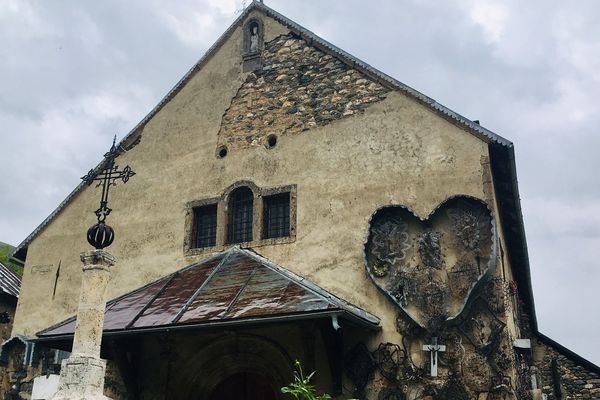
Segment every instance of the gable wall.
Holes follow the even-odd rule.
[[[297,184],[297,237],[294,243],[259,247],[255,250],[275,262],[315,282],[328,290],[382,318],[383,331],[375,341],[397,341],[395,330],[396,309],[368,281],[364,270],[363,245],[367,238],[369,217],[379,208],[391,204],[406,205],[424,218],[441,202],[452,195],[463,194],[485,199],[490,196],[483,183],[489,175],[486,143],[458,128],[402,94],[394,92],[359,113],[301,132],[280,136],[276,148],[268,150],[262,146],[232,148],[225,159],[216,159],[215,153],[221,120],[248,74],[241,73],[241,34],[238,28],[203,68],[143,129],[141,142],[117,160],[120,166],[130,164],[137,175],[125,185],[118,185],[112,193],[110,203],[114,211],[107,221],[116,229],[116,241],[108,250],[118,258],[109,287],[110,299],[207,256],[186,257],[183,253],[185,206],[188,201],[220,196],[227,187],[239,180],[251,180],[261,188]],[[92,212],[97,208],[98,188],[85,188],[30,245],[14,332],[31,334],[76,312],[81,266],[78,254],[90,247],[85,241],[85,230],[96,221]],[[265,17],[265,42],[287,33],[286,28]],[[52,295],[58,263],[61,267],[54,301]]]
[[[535,363],[538,369],[535,375],[537,380],[538,387],[549,400],[572,399],[580,398],[583,399],[600,399],[600,374],[583,365],[572,358],[565,355],[557,349],[537,338],[533,343],[533,355]]]

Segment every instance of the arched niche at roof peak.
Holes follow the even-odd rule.
[[[245,21],[243,27],[243,54],[247,55],[259,53],[263,49],[264,45],[264,24],[261,18],[257,16],[252,16]]]

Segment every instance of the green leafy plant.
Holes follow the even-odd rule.
[[[305,376],[300,362],[297,359],[294,364],[296,370],[294,373],[294,381],[288,386],[281,388],[282,393],[289,394],[298,400],[330,400],[331,396],[327,394],[318,395],[316,391],[315,386],[310,383],[311,378],[314,376],[315,372],[310,373],[308,376]]]

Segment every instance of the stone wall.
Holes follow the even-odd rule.
[[[361,112],[370,105],[384,99],[389,91],[378,83],[369,80],[366,76],[338,60],[309,45],[292,34],[286,34],[266,43],[262,56],[262,67],[249,74],[223,116],[218,143],[229,148],[241,148],[258,145],[265,145],[267,136],[302,132]]]
[[[0,343],[3,343],[11,337],[11,334],[16,306],[17,299],[11,296],[0,294]],[[9,360],[9,365],[0,365],[0,394],[4,395],[5,393],[9,391],[14,383],[14,379],[12,375],[15,369],[13,362]]]
[[[546,395],[548,400],[593,399],[600,399],[600,374],[583,365],[556,348],[537,339],[534,353],[535,363],[538,368],[542,391]],[[560,390],[556,387],[557,383],[560,385]]]
[[[16,298],[4,294],[0,294],[0,343],[4,342],[11,337],[11,333],[12,329],[16,306],[17,302]]]

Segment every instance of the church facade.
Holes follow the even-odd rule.
[[[111,272],[102,350],[110,365],[105,390],[114,399],[285,399],[279,388],[292,382],[295,359],[315,375],[316,388],[340,399],[600,399],[600,369],[537,331],[512,143],[355,58],[256,0],[152,111],[118,144],[118,165],[131,165],[136,177],[110,194],[114,211],[109,218],[117,236],[109,251],[118,259]],[[12,334],[27,338],[39,348],[71,349],[81,278],[79,253],[89,249],[84,232],[95,220],[98,190],[83,183],[15,250],[27,262]],[[40,371],[31,363],[30,378]]]

